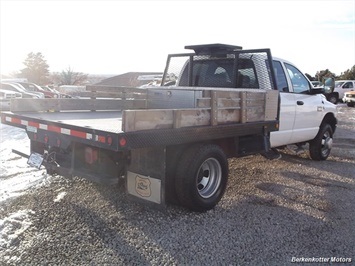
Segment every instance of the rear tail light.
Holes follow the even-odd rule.
[[[119,141],[121,147],[122,145],[122,147],[125,146],[127,144],[127,140],[123,137],[121,137]]]

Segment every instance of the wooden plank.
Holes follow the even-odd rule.
[[[210,125],[211,111],[208,109],[178,109],[174,110],[174,118],[173,127],[176,128],[195,126],[203,126]]]
[[[217,107],[220,108],[229,107],[233,107],[239,109],[240,109],[240,103],[241,99],[239,98],[218,98],[217,101]],[[197,99],[197,107],[200,108],[206,108],[210,107],[211,99],[212,98],[201,98]]]
[[[124,110],[122,114],[122,131],[127,132],[146,130],[158,129],[165,128],[178,128],[194,126],[203,126],[210,125],[211,111],[208,109],[198,109],[192,108],[190,109],[163,109],[141,110]]]
[[[245,108],[246,118],[245,116],[246,122],[251,122],[264,121],[265,119],[265,99],[266,93],[261,93],[247,92],[246,99],[246,104]]]
[[[245,122],[251,122],[264,121],[265,119],[264,106],[255,107],[255,106],[253,107],[247,107],[245,111],[246,114],[245,118]]]
[[[246,100],[246,108],[253,108],[253,107],[257,108],[261,106],[264,108],[265,104],[265,101],[261,100],[257,100],[251,101]]]
[[[12,112],[17,112],[21,111],[25,112],[36,111],[47,111],[82,110],[110,110],[133,109],[141,109],[146,108],[146,100],[126,100],[104,99],[12,99],[10,108]]]
[[[211,106],[211,98],[198,98],[196,104],[198,108],[206,108]]]
[[[145,93],[139,93],[141,94],[135,93],[128,93],[116,92],[118,93],[112,92],[99,92],[83,91],[85,92],[80,92],[76,93],[76,96],[82,97],[99,98],[118,98],[125,99],[129,98],[138,99],[145,99],[147,98],[147,94]]]
[[[240,105],[241,109],[240,116],[240,121],[241,123],[245,123],[247,121],[246,104],[246,92],[240,92],[240,96],[241,100]]]
[[[202,97],[210,98],[211,96],[211,91],[209,90],[203,90],[202,93]]]
[[[123,111],[122,116],[122,131],[127,132],[156,129],[167,128],[173,128],[173,109],[152,109],[150,110],[127,110]]]
[[[218,119],[217,117],[218,124],[234,123],[238,123],[240,122],[241,114],[240,116],[241,110],[239,109],[219,109],[218,112]]]
[[[231,98],[227,99],[223,98],[219,98],[217,101],[218,108],[224,108],[231,107],[235,108],[240,109],[240,105],[241,99],[239,98]]]
[[[265,98],[265,92],[263,91],[259,91],[261,92],[246,92],[246,99],[249,100],[264,100]]]
[[[275,120],[277,119],[278,111],[279,93],[277,90],[270,90],[266,92],[265,107],[265,121]]]
[[[211,125],[217,125],[218,123],[218,114],[217,97],[217,93],[216,91],[212,91],[211,94]]]
[[[242,92],[236,89],[232,91],[214,91],[216,92],[216,96],[219,98],[239,98],[240,92]]]
[[[146,93],[147,89],[145,88],[128,87],[120,86],[115,86],[97,85],[87,85],[86,88],[87,91],[91,91],[102,92],[102,91],[107,92],[111,92],[115,93],[115,92],[134,93]]]
[[[58,108],[58,100],[54,98],[54,101],[49,101],[46,99],[12,99],[11,102],[10,107],[10,111],[14,112],[19,111],[45,111],[51,109],[57,110]]]

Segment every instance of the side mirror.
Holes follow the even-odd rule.
[[[334,91],[335,85],[335,79],[333,78],[323,78],[323,80],[322,84],[324,85],[324,89],[325,93],[332,93]]]
[[[311,87],[310,92],[310,94],[321,94],[325,93],[325,91],[324,87]]]

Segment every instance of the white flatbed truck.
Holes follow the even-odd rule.
[[[74,99],[20,99],[11,101],[11,111],[0,114],[2,123],[25,129],[31,142],[30,156],[20,151],[13,151],[28,158],[28,163],[38,168],[45,167],[48,173],[69,176],[77,175],[97,182],[109,184],[124,184],[129,197],[143,203],[164,208],[168,202],[181,205],[193,211],[205,211],[213,208],[223,196],[228,181],[228,158],[261,153],[270,159],[279,155],[270,148],[291,144],[301,145],[309,141],[311,159],[325,160],[330,153],[333,134],[337,123],[334,106],[325,100],[320,89],[314,89],[304,76],[299,77],[292,64],[274,60],[269,49],[245,50],[237,46],[217,44],[186,46],[195,53],[169,55],[160,87],[132,88],[88,85],[84,96],[90,98]],[[306,120],[301,117],[303,107]]]

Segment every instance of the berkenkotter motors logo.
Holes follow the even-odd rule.
[[[350,263],[352,262],[352,258],[338,257],[292,257],[291,260],[292,263]]]

